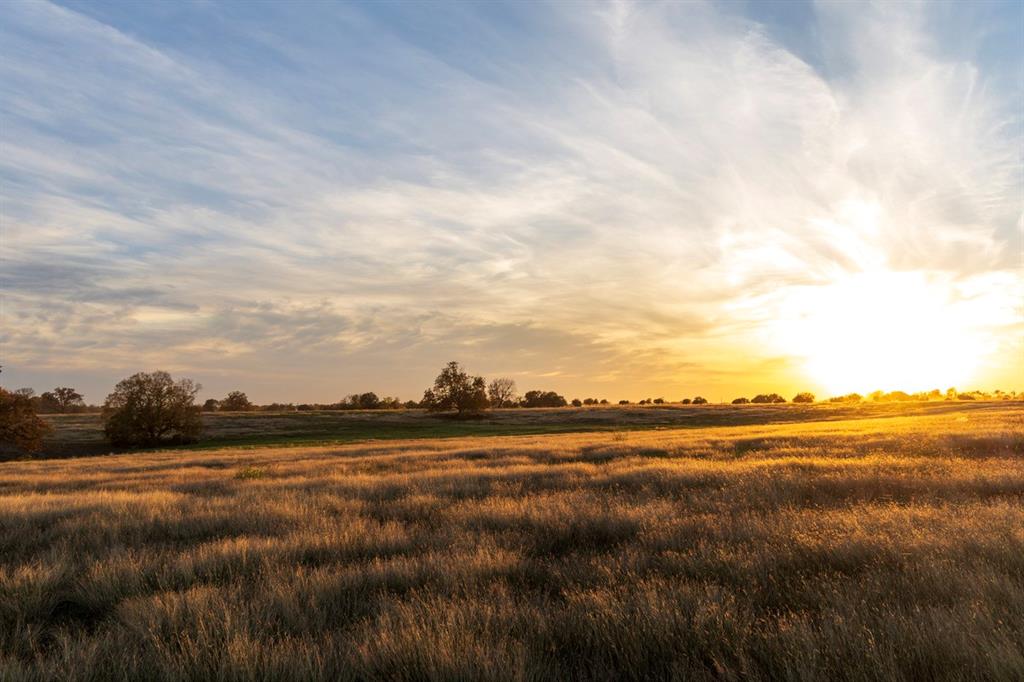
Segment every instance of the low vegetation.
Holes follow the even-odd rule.
[[[0,679],[366,679],[626,680],[635,679],[1021,679],[1024,675],[1024,422],[1018,406],[973,402],[906,408],[897,405],[634,408],[633,412],[840,414],[845,409],[867,418],[667,430],[371,443],[317,448],[153,452],[105,457],[0,463]]]

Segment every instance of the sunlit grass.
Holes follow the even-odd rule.
[[[106,457],[0,464],[0,679],[650,679],[1019,679],[1024,676],[1024,416],[1017,405],[901,417],[695,429],[390,442],[318,448],[161,452]]]

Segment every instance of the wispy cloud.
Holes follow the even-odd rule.
[[[1019,54],[985,54],[994,18],[952,15],[941,6],[820,4],[805,8],[813,26],[796,45],[761,18],[712,3],[509,6],[299,6],[299,11],[222,4],[110,8],[12,2],[0,27],[3,223],[3,363],[15,382],[32,383],[66,372],[82,378],[95,401],[120,373],[159,366],[196,375],[215,391],[242,385],[260,399],[328,399],[360,387],[415,396],[445,358],[464,358],[476,371],[507,373],[560,389],[605,395],[676,394],[810,383],[777,320],[815,314],[792,303],[827,299],[829,287],[870,272],[924,272],[939,298],[978,302],[963,315],[990,341],[978,380],[1024,382],[1021,255],[1021,136]],[[952,23],[969,28],[979,39],[944,43]]]

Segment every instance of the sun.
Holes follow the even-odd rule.
[[[979,316],[978,301],[961,297],[949,283],[920,272],[874,272],[852,275],[824,286],[799,287],[788,294],[772,332],[774,339],[801,363],[808,378],[833,395],[851,392],[865,393],[874,390],[901,390],[911,392],[966,385],[973,379],[988,344],[977,323]]]

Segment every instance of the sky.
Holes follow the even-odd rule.
[[[55,2],[13,0],[0,15],[0,359],[5,387],[74,385],[96,404],[129,373],[162,369],[200,381],[208,398],[240,388],[257,402],[328,402],[363,390],[417,400],[447,360],[458,360],[475,375],[513,377],[519,387],[611,399],[706,397],[714,401],[762,392],[963,389],[1024,390],[1024,3],[630,2],[441,3]]]

